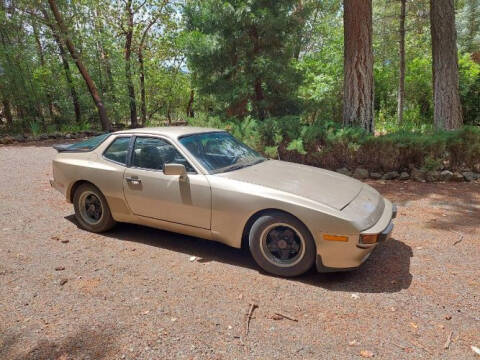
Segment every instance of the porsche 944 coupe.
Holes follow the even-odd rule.
[[[318,271],[337,271],[357,268],[366,260],[379,243],[389,238],[393,228],[392,220],[396,215],[396,207],[370,186],[359,181],[327,170],[283,161],[267,159],[223,130],[190,127],[162,127],[127,130],[101,135],[76,144],[55,146],[58,152],[53,162],[53,178],[50,184],[65,196],[67,201],[74,205],[76,219],[81,228],[94,232],[103,232],[112,228],[116,222],[134,223],[216,241],[238,248],[246,245],[259,266],[267,272],[286,277],[297,276],[307,271],[315,264]]]

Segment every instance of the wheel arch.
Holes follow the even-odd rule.
[[[305,226],[305,227],[312,237],[314,239],[313,235],[311,231],[307,225],[303,221],[293,214],[287,211],[281,209],[273,208],[267,208],[258,211],[251,215],[245,224],[242,234],[241,243],[241,249],[248,249],[249,247],[248,243],[248,239],[251,228],[257,219],[265,214],[273,212],[277,212],[285,214],[293,217]]]
[[[72,184],[72,185],[68,191],[66,196],[69,203],[73,203],[73,200],[75,192],[78,188],[80,186],[83,184],[89,184],[93,186],[99,190],[100,192],[100,189],[93,183],[87,180],[85,180],[81,179],[83,180],[78,180]]]

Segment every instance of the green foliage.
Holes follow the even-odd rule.
[[[291,0],[268,1],[264,0],[230,0],[226,1],[206,0],[201,2],[189,1],[184,9],[184,13],[188,34],[186,42],[186,51],[189,66],[194,74],[194,82],[201,94],[210,94],[214,96],[220,110],[228,115],[242,118],[249,114],[263,119],[270,115],[297,114],[300,110],[296,93],[302,77],[295,67],[294,47],[300,27],[299,17],[305,16],[295,8],[297,1]]]
[[[424,159],[424,163],[422,168],[427,171],[435,171],[441,169],[442,165],[442,164],[441,160],[433,158],[434,157],[428,156]]]
[[[38,136],[41,132],[41,125],[39,122],[35,121],[30,121],[29,124],[30,131],[33,136]]]
[[[480,126],[480,64],[475,63],[471,58],[471,55],[467,53],[459,57],[460,93],[464,117],[464,123],[474,125]]]
[[[297,117],[270,118],[260,122],[249,117],[248,126],[235,119],[222,120],[218,117],[210,117],[203,115],[191,120],[190,125],[201,126],[213,126],[224,129],[264,154],[268,157],[297,162],[332,169],[337,169],[345,166],[353,169],[359,166],[372,170],[381,170],[386,171],[407,169],[411,166],[428,170],[437,170],[445,167],[455,169],[465,166],[472,167],[480,162],[480,127],[468,126],[455,131],[439,131],[429,127],[416,132],[399,128],[394,132],[378,136],[372,135],[360,128],[342,128],[337,122],[317,122],[310,124]],[[301,123],[300,127],[291,125]]]
[[[65,124],[61,125],[60,130],[61,132],[66,133],[75,133],[89,130],[93,129],[91,123],[84,121],[80,122],[82,123],[73,123]]]

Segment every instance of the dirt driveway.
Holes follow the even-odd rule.
[[[0,359],[352,359],[373,356],[380,359],[480,359],[471,349],[472,345],[480,347],[480,183],[460,184],[422,184],[410,182],[371,183],[400,207],[394,237],[383,244],[360,270],[348,273],[330,274],[311,274],[292,280],[277,278],[261,273],[248,253],[211,242],[138,226],[121,225],[105,235],[94,235],[78,229],[74,222],[72,206],[49,186],[50,162],[56,151],[44,146],[12,147],[0,147]],[[252,302],[259,305],[252,315],[249,333],[245,335],[245,316]],[[296,320],[280,319],[275,312],[284,314]],[[448,349],[443,348],[451,335]]]

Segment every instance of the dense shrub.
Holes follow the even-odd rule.
[[[480,127],[467,126],[455,131],[437,131],[431,128],[425,128],[420,131],[401,130],[384,135],[371,135],[359,128],[343,128],[335,122],[323,122],[310,124],[295,116],[267,119],[262,122],[249,117],[243,121],[222,120],[217,117],[201,116],[191,120],[192,125],[224,128],[243,141],[269,157],[332,169],[346,167],[353,169],[360,166],[373,171],[405,170],[412,166],[429,170],[470,168],[480,164]]]

